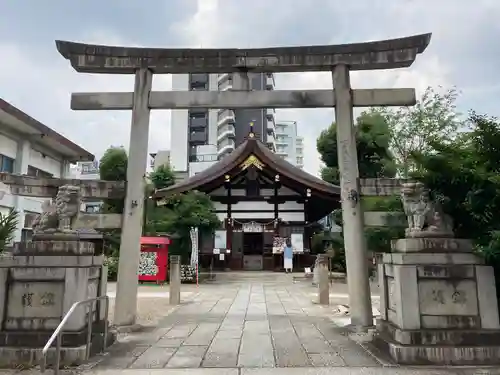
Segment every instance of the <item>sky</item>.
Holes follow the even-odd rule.
[[[459,110],[464,113],[471,109],[484,114],[499,116],[500,67],[500,0],[359,0],[251,0],[55,0],[47,1],[25,0],[0,0],[0,97],[92,152],[99,158],[109,146],[129,146],[130,111],[71,111],[70,106],[71,92],[133,91],[133,76],[92,75],[75,72],[56,50],[54,41],[58,39],[99,44],[152,47],[188,48],[242,48],[350,43],[395,38],[430,32],[434,33],[429,47],[409,69],[351,73],[352,88],[382,88],[415,87],[418,96],[429,86],[446,89],[456,87],[461,93],[458,104]],[[277,111],[276,120],[294,120],[298,122],[298,131],[305,139],[305,170],[317,175],[321,164],[315,145],[318,135],[334,120],[333,109],[293,109]],[[276,89],[319,89],[332,87],[330,73],[276,74]],[[170,148],[170,111],[152,111],[149,139],[150,152]],[[154,76],[153,90],[170,90],[171,75]]]

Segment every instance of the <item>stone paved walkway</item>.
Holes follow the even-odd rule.
[[[341,334],[328,317],[328,309],[312,304],[309,287],[304,291],[304,283],[294,283],[291,277],[278,276],[260,281],[258,277],[226,283],[222,280],[213,285],[202,285],[196,296],[159,321],[157,328],[149,332],[128,334],[109,349],[110,353],[94,367],[95,371],[108,369],[215,368],[244,368],[354,366],[379,367],[379,363],[359,345]]]

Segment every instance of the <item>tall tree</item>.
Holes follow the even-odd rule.
[[[452,143],[432,142],[432,150],[415,155],[415,161],[420,169],[413,175],[422,180],[431,191],[434,197],[443,205],[443,209],[454,219],[455,231],[456,235],[463,238],[474,238],[478,244],[485,245],[490,241],[493,232],[500,229],[500,217],[497,213],[500,209],[500,147],[500,124],[497,119],[472,113],[469,118],[469,123],[472,130],[464,134]]]
[[[415,106],[398,108],[397,110],[385,108],[378,109],[371,111],[383,116],[388,124],[391,132],[390,146],[398,166],[398,171],[401,177],[407,178],[410,173],[415,171],[417,166],[414,161],[412,155],[416,153],[428,152],[432,150],[432,143],[438,142],[447,145],[455,139],[463,122],[460,115],[456,109],[456,101],[459,94],[454,88],[443,92],[428,87]]]
[[[360,176],[365,178],[388,177],[395,177],[396,169],[389,147],[391,135],[388,124],[383,115],[376,112],[364,112],[356,119],[356,134],[357,152]],[[336,185],[340,184],[340,176],[338,167],[337,140],[337,127],[335,122],[330,127],[322,132],[317,141],[317,149],[325,166],[321,171],[322,179]]]
[[[365,178],[394,177],[396,173],[396,166],[389,146],[391,134],[389,126],[383,114],[373,111],[362,112],[356,121],[356,136],[358,163],[360,177]],[[317,148],[325,167],[321,170],[322,178],[326,181],[338,185],[340,181],[337,150],[337,128],[334,122],[329,128],[323,131],[317,141]],[[365,228],[368,249],[374,251],[388,250],[390,240],[399,236],[401,231],[396,228],[390,227],[386,228]],[[391,198],[373,198],[368,202],[362,201],[365,210],[375,210],[389,207],[393,210],[401,209],[400,201],[393,203]],[[335,256],[333,260],[335,269],[345,270],[345,260],[342,234],[334,235]],[[332,214],[332,218],[339,227],[343,225],[342,221],[341,210],[337,210]],[[319,234],[314,241],[319,245]]]
[[[497,294],[500,293],[500,214],[500,158],[500,123],[498,119],[472,113],[468,120],[471,130],[452,142],[435,142],[431,144],[432,149],[414,156],[418,169],[415,175],[422,180],[431,191],[433,198],[441,203],[445,212],[450,215],[454,222],[455,235],[459,238],[473,239],[476,250],[484,256],[488,264],[494,266],[497,288]]]
[[[99,172],[101,180],[114,181],[127,181],[127,175],[126,175],[128,160],[127,153],[123,147],[110,147],[105,152],[99,162]],[[117,270],[117,259],[119,255],[121,229],[115,229],[113,230],[107,230],[103,232],[104,238],[104,253],[110,257],[107,262],[110,272],[110,277],[115,277]],[[104,213],[123,213],[124,207],[124,198],[120,199],[108,199],[104,201],[103,210]]]
[[[99,163],[99,172],[101,180],[116,181],[127,181],[127,173],[128,157],[124,147],[111,147],[106,150]],[[124,206],[124,199],[119,200],[105,200],[104,211],[108,213],[122,213]]]

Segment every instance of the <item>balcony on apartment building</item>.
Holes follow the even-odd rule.
[[[268,133],[272,133],[274,134],[276,129],[275,116],[275,109],[271,108],[266,108],[265,111],[267,122],[267,129]]]
[[[276,152],[276,144],[274,134],[270,133],[271,134],[267,134],[266,141],[266,143],[268,147],[271,151]]]
[[[266,90],[274,90],[275,84],[274,74],[272,73],[266,73]]]
[[[233,139],[235,138],[235,128],[233,124],[229,123],[222,126],[217,129],[217,142],[219,142],[226,138]]]
[[[218,158],[219,160],[226,155],[234,151],[235,147],[235,142],[233,139],[229,138],[222,138],[221,140],[217,142],[217,152]]]
[[[280,146],[288,146],[289,142],[288,141],[288,137],[286,135],[280,134],[276,134],[276,144]]]
[[[222,74],[223,77],[219,76],[218,81],[218,87],[219,91],[226,91],[232,88],[233,86],[232,76],[228,74]]]
[[[218,111],[218,126],[220,126],[229,123],[234,123],[235,121],[235,114],[233,110],[229,109],[222,109]]]
[[[231,79],[231,75],[228,73],[221,73],[223,74],[218,74],[218,83],[221,83],[222,81]]]

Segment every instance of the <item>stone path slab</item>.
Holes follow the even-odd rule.
[[[211,285],[202,285],[190,301],[183,304],[164,317],[158,319],[157,328],[151,332],[127,334],[118,341],[94,368],[95,371],[127,369],[146,370],[164,369],[170,371],[181,369],[218,369],[219,373],[222,369],[235,368],[246,369],[255,368],[268,369],[277,368],[347,366],[380,367],[379,363],[358,344],[341,334],[340,330],[331,322],[329,310],[313,304],[309,295],[311,291],[302,284],[282,279],[274,284],[268,280],[260,282],[258,278],[251,278],[228,284],[221,282]]]

